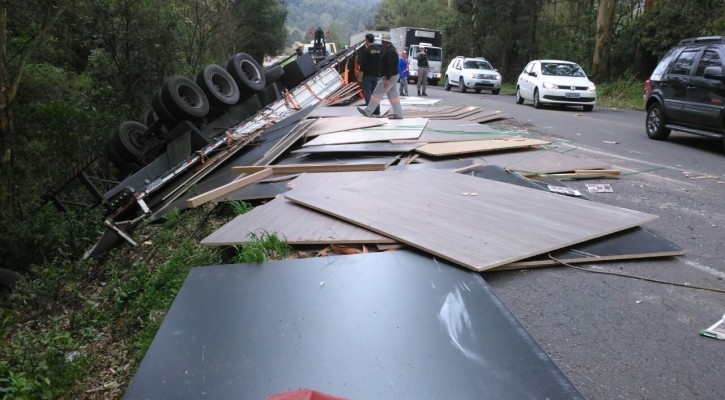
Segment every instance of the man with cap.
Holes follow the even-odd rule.
[[[380,60],[380,68],[379,72],[380,76],[377,84],[366,107],[357,107],[358,111],[366,117],[370,117],[379,105],[383,97],[387,95],[393,111],[393,116],[389,119],[403,119],[402,107],[400,103],[397,84],[399,80],[398,67],[398,56],[396,48],[391,44],[391,36],[386,33],[381,36],[383,51]]]

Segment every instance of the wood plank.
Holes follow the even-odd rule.
[[[308,146],[301,149],[290,151],[294,154],[304,153],[309,154],[332,153],[406,153],[411,151],[422,144],[418,142],[408,143],[373,142],[369,143],[360,143],[333,145]]]
[[[283,197],[278,197],[268,203],[257,207],[250,211],[237,217],[202,240],[200,244],[208,246],[221,246],[241,244],[250,241],[250,234],[275,233],[290,244],[297,245],[361,244],[395,243],[395,240],[334,217],[310,209],[293,203]]]
[[[532,173],[549,174],[569,172],[577,170],[598,169],[609,169],[611,165],[603,162],[575,157],[569,155],[546,149],[528,149],[523,150],[490,154],[481,157],[482,161],[489,165],[498,165],[505,168],[522,173]]]
[[[380,119],[364,117],[365,116],[343,116],[345,117],[318,118],[310,128],[307,133],[307,137],[315,137],[324,134],[350,130],[366,128],[385,125],[384,121]]]
[[[294,164],[263,166],[237,166],[231,168],[232,172],[237,174],[252,173],[256,173],[270,168],[273,174],[293,174],[311,172],[344,172],[367,171],[384,171],[387,167],[387,163],[361,163],[359,164]]]
[[[426,118],[411,118],[413,119],[394,120],[390,120],[384,126],[373,128],[353,130],[342,132],[331,133],[319,136],[304,144],[303,146],[339,144],[358,143],[381,141],[387,141],[397,139],[417,139],[421,134],[427,122]]]
[[[271,176],[273,172],[271,168],[266,168],[253,174],[233,181],[227,184],[214,189],[186,200],[187,207],[192,208],[196,207],[230,192],[256,182],[264,178]]]
[[[475,153],[489,151],[535,146],[549,144],[550,142],[541,140],[519,137],[510,137],[511,138],[477,140],[471,141],[442,142],[425,144],[416,148],[416,152],[436,157]]]
[[[473,270],[481,271],[572,245],[636,226],[658,218],[654,215],[469,176],[434,169],[418,171],[394,171],[359,173],[372,175],[369,179],[350,179],[348,184],[341,187],[319,187],[316,191],[290,192],[285,195],[290,200],[357,224]]]

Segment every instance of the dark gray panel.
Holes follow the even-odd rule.
[[[581,399],[581,395],[497,297],[480,275],[410,251],[393,252],[194,268],[190,272],[125,394],[125,399],[262,399],[271,394],[302,388],[309,388],[353,399]]]

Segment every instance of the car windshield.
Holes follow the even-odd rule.
[[[566,63],[542,63],[541,71],[542,75],[561,76],[581,77],[585,77],[586,75],[582,69],[578,65],[574,64]]]
[[[464,68],[467,69],[474,69],[493,70],[493,68],[488,62],[480,60],[472,60],[464,62]]]

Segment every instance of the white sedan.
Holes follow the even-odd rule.
[[[557,60],[535,60],[528,63],[520,75],[517,82],[516,99],[517,104],[523,104],[526,99],[533,102],[535,108],[540,108],[543,104],[562,105],[581,105],[584,111],[591,111],[596,103],[596,88],[579,65],[573,62]]]

